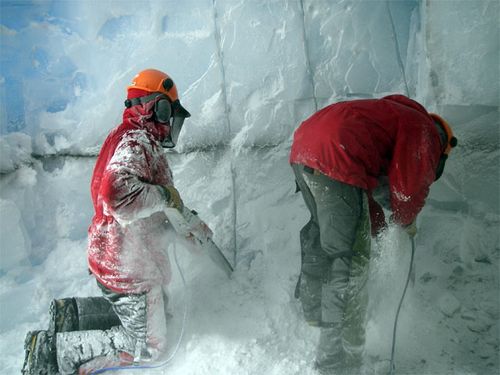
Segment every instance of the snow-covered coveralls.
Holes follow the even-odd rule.
[[[123,122],[109,134],[101,149],[94,170],[91,183],[91,193],[95,214],[89,227],[88,266],[121,321],[121,325],[104,331],[86,331],[57,333],[57,352],[59,368],[62,374],[73,373],[82,364],[96,357],[107,356],[112,362],[120,354],[128,353],[128,358],[145,359],[157,356],[165,349],[165,336],[166,332],[165,311],[166,297],[162,288],[169,282],[170,268],[166,252],[166,217],[163,212],[166,202],[163,186],[173,184],[171,171],[160,143],[168,133],[168,127],[154,122],[152,111],[154,102],[132,106],[124,111]]]
[[[162,186],[172,185],[172,175],[160,142],[166,135],[167,127],[151,120],[151,102],[143,106],[137,105],[125,110],[122,124],[113,130],[104,143],[97,160],[91,182],[91,194],[95,212],[89,231],[88,260],[89,268],[99,282],[107,288],[118,293],[139,293],[150,290],[152,286],[166,284],[170,276],[163,238],[166,218],[162,211],[165,207],[165,194]]]
[[[359,371],[364,343],[364,318],[367,301],[366,288],[362,288],[366,281],[370,242],[369,230],[371,217],[372,233],[377,233],[385,224],[383,210],[372,197],[372,192],[377,186],[379,178],[388,177],[392,218],[395,223],[405,225],[412,223],[424,204],[430,185],[434,182],[441,151],[440,138],[432,118],[420,104],[402,95],[393,95],[378,99],[346,101],[330,105],[319,111],[303,122],[295,132],[289,160],[296,176],[296,180],[312,218],[300,232],[302,259],[301,273],[298,288],[306,320],[311,324],[322,326],[316,359],[318,367],[328,370],[354,372]]]

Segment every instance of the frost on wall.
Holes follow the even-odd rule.
[[[304,5],[311,67],[315,86],[315,93],[322,105],[331,103],[333,100],[353,96],[374,96],[386,92],[395,92],[406,93],[403,71],[405,67],[413,12],[417,9],[415,1],[396,2],[376,1],[351,1],[305,0]],[[401,59],[402,65],[397,61]]]
[[[240,133],[238,138],[245,137],[242,141],[248,145],[261,145],[278,144],[288,137],[297,124],[306,116],[314,111],[312,100],[312,87],[307,73],[307,59],[303,35],[303,19],[299,2],[279,1],[228,1],[216,1],[217,21],[221,36],[221,51],[229,113],[229,121],[233,135]]]
[[[428,64],[423,64],[423,70],[429,70],[420,75],[419,96],[423,97],[427,106],[440,114],[450,122],[459,140],[458,148],[453,151],[447,166],[447,174],[441,184],[436,184],[435,193],[443,201],[465,202],[470,212],[492,212],[496,214],[500,213],[500,172],[497,167],[500,160],[500,119],[499,115],[500,93],[499,73],[500,31],[498,20],[500,5],[498,1],[483,0],[479,1],[427,1],[422,4],[426,60]]]
[[[495,0],[470,1],[459,0],[457,1],[426,1],[424,10],[426,22],[426,36],[427,54],[430,65],[430,83],[436,99],[442,105],[473,105],[498,106],[500,101],[499,67],[500,35],[498,20],[500,9],[500,3]]]
[[[95,153],[108,131],[120,122],[126,85],[138,71],[150,67],[166,70],[176,81],[184,106],[193,113],[180,140],[180,151],[227,144],[236,136],[238,144],[250,146],[275,145],[287,140],[299,123],[317,109],[335,100],[357,94],[372,95],[405,90],[398,55],[405,65],[411,19],[416,2],[353,1],[265,0],[258,1],[210,0],[127,2],[101,1],[27,3],[22,7],[16,2],[2,3],[2,76],[0,82],[2,104],[1,133],[21,131],[33,136],[35,153]],[[26,22],[11,22],[14,13]]]

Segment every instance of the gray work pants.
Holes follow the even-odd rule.
[[[317,351],[316,364],[322,370],[331,370],[337,373],[356,371],[361,366],[365,337],[365,318],[367,302],[366,285],[368,274],[370,243],[370,227],[367,197],[362,189],[334,180],[309,168],[299,165],[292,165],[298,185],[311,215],[310,221],[301,229],[300,236],[302,261],[299,288],[299,294],[305,318],[312,325],[321,326],[320,338]]]
[[[56,349],[59,371],[62,375],[75,374],[82,365],[87,364],[88,369],[92,369],[93,362],[98,363],[98,368],[129,364],[133,362],[155,360],[164,352],[166,345],[166,297],[161,287],[157,287],[146,293],[138,294],[118,294],[101,286],[104,298],[111,304],[114,312],[119,319],[121,324],[104,330],[100,329],[93,329],[81,331],[60,332],[56,333]]]

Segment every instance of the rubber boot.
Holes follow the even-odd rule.
[[[67,375],[77,373],[80,366],[88,362],[97,358],[106,357],[112,362],[118,362],[120,357],[120,352],[134,353],[134,343],[124,333],[122,327],[114,327],[106,331],[97,330],[83,331],[65,332],[57,333],[56,340],[56,348],[58,368],[61,375]]]
[[[79,325],[78,330],[93,330],[97,329],[102,330],[107,330],[115,326],[121,325],[120,319],[118,317],[115,313],[112,306],[108,300],[103,297],[90,297],[86,298],[75,298],[78,312],[78,319]]]
[[[50,313],[49,330],[52,334],[59,332],[66,332],[88,330],[106,330],[121,324],[120,320],[114,312],[110,303],[103,297],[87,297],[85,298],[72,298],[56,299],[52,301],[49,309]]]

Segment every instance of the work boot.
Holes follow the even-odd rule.
[[[46,331],[42,330],[37,331],[31,331],[27,334],[24,345],[25,353],[25,359],[22,371],[22,375],[58,375],[58,370],[55,346],[55,338]]]
[[[62,332],[75,331],[79,329],[79,324],[78,309],[74,298],[66,298],[62,299],[54,299],[51,303],[49,309],[50,318],[49,319],[49,327],[48,331],[55,337],[56,332]]]

